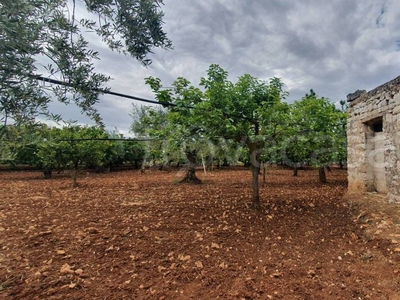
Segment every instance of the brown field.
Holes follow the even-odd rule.
[[[268,170],[266,184],[261,187],[263,210],[259,212],[249,209],[251,173],[244,169],[214,170],[206,175],[199,171],[199,177],[205,182],[201,185],[178,184],[177,173],[128,171],[108,174],[81,174],[78,188],[71,188],[70,178],[61,174],[50,180],[43,180],[40,172],[0,172],[0,299],[286,299],[381,299],[400,300],[400,234],[399,205],[387,206],[381,198],[370,195],[355,197],[343,197],[346,192],[346,171],[335,169],[328,173],[328,184],[319,185],[317,172],[312,170],[300,171],[298,177],[293,177],[290,170]]]

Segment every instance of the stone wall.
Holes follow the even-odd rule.
[[[369,191],[375,191],[388,194],[389,201],[394,202],[400,202],[400,125],[400,76],[391,81],[368,92],[364,91],[358,91],[347,96],[349,101],[347,130],[348,142],[348,170],[349,192],[358,193]]]

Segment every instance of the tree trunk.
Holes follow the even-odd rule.
[[[43,172],[44,174],[44,178],[46,179],[50,179],[52,175],[52,169],[50,168],[45,168]]]
[[[77,176],[78,170],[74,168],[74,169],[71,170],[72,183],[72,187],[74,188],[78,186],[77,180]]]
[[[297,164],[294,164],[293,169],[293,176],[298,176],[298,168]]]
[[[228,167],[229,165],[228,161],[225,157],[223,160],[223,162],[222,166],[224,167]]]
[[[74,188],[78,186],[77,179],[79,164],[79,162],[75,162],[74,166],[71,170],[72,183],[72,187]]]
[[[319,179],[320,183],[326,183],[327,181],[326,177],[325,168],[326,167],[322,166],[320,167],[319,168]]]
[[[206,159],[206,166],[208,171],[213,171],[213,164],[214,158],[211,156],[207,156]]]
[[[197,177],[195,172],[196,162],[196,153],[195,151],[187,150],[186,153],[186,155],[188,159],[188,167],[185,176],[181,181],[181,183],[188,183],[199,184],[203,182],[198,178]]]
[[[250,140],[247,144],[249,148],[250,159],[251,163],[252,175],[252,185],[253,189],[252,196],[252,203],[251,208],[256,210],[260,210],[261,208],[260,198],[259,191],[259,185],[260,163],[260,158],[263,148],[264,144],[262,141],[250,142]]]
[[[258,166],[252,165],[252,184],[253,190],[252,199],[252,203],[251,208],[257,210],[261,209],[260,199],[259,190],[259,177],[260,167]]]
[[[266,167],[264,162],[263,164],[263,182],[265,185],[266,181]]]
[[[207,171],[206,162],[203,156],[202,158],[202,162],[204,174],[207,175]]]

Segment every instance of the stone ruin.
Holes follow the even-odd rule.
[[[395,79],[380,86],[368,92],[359,90],[347,96],[348,106],[347,136],[348,148],[348,173],[349,193],[354,193],[375,192],[387,194],[389,202],[400,202],[400,182],[399,178],[400,174],[400,76]]]

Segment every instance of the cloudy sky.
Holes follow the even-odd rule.
[[[114,79],[108,84],[113,91],[150,99],[154,99],[152,92],[144,83],[144,78],[150,76],[162,78],[164,86],[169,86],[173,80],[180,76],[187,78],[193,85],[198,85],[200,78],[205,75],[210,64],[216,63],[229,72],[230,80],[235,82],[238,77],[247,73],[264,80],[275,76],[281,78],[290,94],[288,101],[292,102],[299,99],[312,88],[320,96],[324,96],[335,102],[346,99],[346,95],[360,89],[370,90],[400,75],[400,2],[396,0],[262,0],[165,0],[163,8],[165,25],[164,29],[173,43],[174,49],[167,51],[157,48],[150,57],[154,62],[147,69],[133,59],[110,51],[94,37],[90,38],[93,47],[100,52],[101,60],[97,64],[97,71],[106,73]],[[132,100],[105,95],[97,106],[108,129],[117,128],[121,133],[127,134],[132,120],[129,114],[132,109]],[[66,119],[75,119],[82,123],[91,122],[74,107],[55,104],[53,108],[55,112],[61,112]]]

